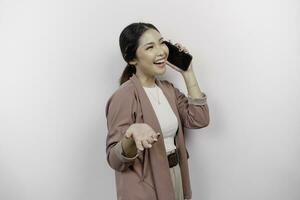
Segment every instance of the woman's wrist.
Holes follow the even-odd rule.
[[[182,71],[181,74],[185,77],[191,76],[194,72],[192,62],[186,71]]]
[[[128,138],[124,136],[121,141],[121,145],[123,150],[124,155],[127,157],[133,157],[137,154],[137,150],[134,140],[131,138],[132,137]]]

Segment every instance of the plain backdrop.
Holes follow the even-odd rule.
[[[210,124],[207,128],[192,130],[186,129],[186,141],[190,156],[189,162],[194,200],[300,200],[300,78],[300,2],[296,0],[232,0],[154,1],[46,0],[1,0],[0,5],[0,200],[85,200],[116,199],[114,172],[107,164],[105,150],[105,143],[107,131],[105,113],[106,101],[118,87],[118,80],[126,64],[121,55],[118,41],[119,35],[123,28],[133,22],[146,22],[153,23],[165,38],[183,44],[194,57],[193,65],[201,90],[207,94],[211,120]],[[159,79],[166,79],[174,83],[183,93],[188,94],[181,74],[168,67],[167,72]]]

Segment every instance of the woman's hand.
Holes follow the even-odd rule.
[[[136,146],[139,151],[143,151],[146,148],[151,148],[154,143],[158,140],[158,135],[159,137],[160,133],[156,133],[148,124],[144,123],[134,123],[128,128],[125,134],[125,137],[128,138],[132,138],[135,142]]]
[[[181,73],[185,73],[191,71],[192,71],[192,60],[187,70],[185,71],[174,65],[167,61],[167,65],[169,65],[171,67],[175,70]],[[189,53],[186,47],[185,48],[182,44],[178,43],[173,44],[178,48],[179,48],[179,51],[184,51],[185,53]],[[168,41],[172,43],[170,40]]]

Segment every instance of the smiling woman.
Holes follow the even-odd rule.
[[[165,73],[169,50],[157,28],[153,25],[148,23],[134,23],[127,26],[122,32],[119,39],[120,47],[123,57],[127,65],[120,79],[120,86],[109,98],[106,105],[106,114],[108,130],[106,144],[107,162],[115,170],[117,193],[118,199],[127,200],[175,200],[192,199],[188,163],[188,153],[185,144],[183,127],[196,129],[207,126],[209,122],[209,113],[205,94],[201,93],[194,74],[191,68],[183,74],[190,94],[188,98],[168,80],[159,80],[155,77]]]
[[[165,73],[166,69],[165,66],[166,62],[169,52],[168,48],[164,42],[163,39],[158,31],[154,29],[149,29],[143,33],[143,34],[139,39],[139,45],[136,51],[136,58],[135,58],[129,62],[132,65],[136,66],[136,75],[142,78],[146,82],[144,82],[146,86],[154,86],[154,80],[155,76]],[[160,65],[155,63],[160,62]]]
[[[163,38],[157,28],[150,24],[140,24],[136,23],[138,24],[133,24],[124,29],[123,34],[120,35],[120,45],[123,57],[128,64],[123,73],[121,78],[120,85],[128,79],[128,71],[133,73],[135,71],[136,75],[141,78],[142,81],[145,86],[154,86],[154,80],[156,75],[160,75],[165,73],[166,69],[165,65],[166,65],[169,50],[165,43]],[[133,26],[136,30],[136,32],[132,31]],[[129,69],[134,68],[135,70]]]

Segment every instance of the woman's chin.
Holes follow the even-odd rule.
[[[164,72],[166,69],[166,64],[159,65],[155,64],[154,66],[156,70],[157,68],[157,71]]]
[[[157,68],[156,66],[156,72],[159,74],[164,74],[166,71],[166,67],[161,68]]]

